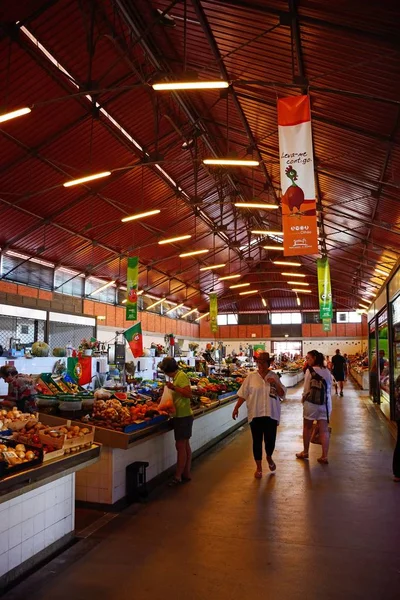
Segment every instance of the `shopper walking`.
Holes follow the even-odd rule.
[[[343,389],[345,377],[346,360],[340,353],[340,349],[336,349],[336,354],[332,358],[332,374],[335,380],[338,382],[340,390],[340,396],[343,396]]]
[[[332,382],[332,376],[330,372],[324,365],[324,355],[315,350],[311,350],[307,355],[308,368],[305,375],[303,394],[302,400],[303,404],[303,451],[295,455],[299,459],[309,459],[309,448],[314,420],[318,423],[319,432],[322,448],[322,456],[317,459],[320,464],[328,464],[329,439],[330,436],[328,427],[328,423],[332,408],[331,394]],[[322,381],[326,383],[324,384],[325,393],[325,402],[321,405],[310,402],[311,396],[310,394],[312,385]]]
[[[255,360],[257,364],[258,371],[249,374],[238,391],[238,400],[233,411],[232,417],[235,421],[239,414],[240,407],[246,402],[249,422],[253,440],[253,454],[256,465],[255,478],[260,479],[262,475],[262,447],[264,441],[266,456],[270,471],[276,471],[276,465],[272,457],[275,447],[277,429],[280,419],[281,406],[280,397],[285,397],[286,389],[281,383],[277,374],[270,370],[273,360],[267,352],[261,352]]]
[[[186,374],[179,368],[177,363],[173,357],[165,357],[158,367],[171,379],[165,384],[172,392],[173,399],[175,410],[175,414],[173,421],[175,439],[177,454],[177,463],[174,477],[169,485],[177,485],[191,480],[191,465],[192,453],[190,443],[190,439],[192,435],[193,418],[193,414],[190,403],[192,395],[190,381]]]

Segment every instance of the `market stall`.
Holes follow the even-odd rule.
[[[176,463],[176,451],[171,421],[168,415],[156,408],[163,387],[160,381],[140,382],[135,391],[128,394],[111,394],[109,390],[99,391],[91,412],[77,414],[84,422],[95,426],[95,441],[104,445],[99,463],[88,468],[79,473],[76,480],[76,498],[81,501],[104,504],[115,504],[127,495],[126,469],[132,462],[143,461],[148,462],[147,477],[148,482],[168,470]],[[193,392],[192,407],[195,419],[191,444],[194,453],[200,453],[244,423],[244,419],[237,423],[232,420],[233,403],[237,400],[236,392],[240,385],[242,378],[206,378],[189,371]],[[65,425],[68,420],[59,414],[45,414],[40,417],[45,423],[54,427]],[[71,425],[82,424],[82,421],[74,421]]]
[[[74,526],[75,494],[75,475],[79,470],[93,466],[99,460],[101,446],[93,441],[94,431],[84,439],[77,430],[75,435],[70,437],[66,434],[58,438],[52,438],[44,425],[39,423],[34,415],[23,414],[16,410],[7,412],[3,410],[1,416],[2,429],[0,442],[0,588],[8,584],[69,542],[73,536]],[[49,438],[53,446],[45,445]]]

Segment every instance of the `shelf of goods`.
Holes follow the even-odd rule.
[[[90,416],[80,416],[87,422],[95,426],[95,441],[103,444],[100,462],[80,472],[76,479],[76,497],[79,501],[112,505],[126,497],[126,467],[136,461],[148,461],[147,481],[151,481],[173,467],[176,462],[176,453],[172,422],[168,415],[158,410],[158,404],[163,388],[162,382],[149,381],[140,383],[136,390],[126,395],[119,393],[110,398],[108,389],[95,391],[97,397]],[[191,440],[192,449],[195,454],[201,452],[243,424],[247,415],[245,405],[241,410],[241,422],[232,421],[232,404],[237,398],[236,391],[241,384],[233,378],[220,378],[216,380],[201,378],[193,372],[189,372],[193,393],[192,406],[194,414],[193,436]],[[51,426],[66,424],[66,419],[58,415],[43,414],[41,420]]]
[[[353,378],[361,388],[363,390],[369,390],[369,373],[368,368],[364,368],[357,366],[350,368],[350,373]]]
[[[69,543],[73,536],[74,526],[75,494],[75,474],[85,468],[92,468],[99,459],[101,447],[93,441],[94,432],[86,428],[88,433],[81,435],[82,425],[73,433],[52,437],[44,425],[39,423],[35,416],[14,410],[1,414],[2,422],[8,428],[1,432],[0,445],[0,588],[6,586],[62,547]],[[45,445],[48,436],[53,446]]]
[[[276,369],[275,372],[281,375],[281,383],[287,388],[293,387],[300,383],[300,382],[304,380],[304,373],[302,369],[292,370],[286,370]]]

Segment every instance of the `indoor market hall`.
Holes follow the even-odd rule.
[[[312,445],[309,461],[298,461],[295,455],[302,447],[301,432],[302,420],[300,387],[291,390],[283,404],[274,457],[278,469],[271,474],[265,462],[262,480],[255,479],[249,428],[244,426],[195,461],[191,482],[176,488],[160,485],[145,504],[135,504],[120,513],[100,516],[94,527],[78,532],[80,541],[4,595],[5,600],[58,600],[95,598],[105,600],[184,598],[200,600],[279,598],[285,600],[306,599],[397,599],[400,579],[399,528],[400,485],[392,482],[391,469],[394,441],[385,418],[367,396],[348,381],[343,397],[333,396],[332,427],[329,465],[317,464],[321,446]]]

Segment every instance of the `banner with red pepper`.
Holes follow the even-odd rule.
[[[282,201],[282,213],[284,256],[306,255],[318,253],[318,244],[313,154],[310,105],[308,95],[282,98],[278,100],[278,123]]]
[[[139,265],[138,258],[137,256],[135,257],[129,257],[127,267],[127,286],[126,319],[133,321],[137,320],[137,303],[138,295],[137,297],[138,285],[138,269]]]

